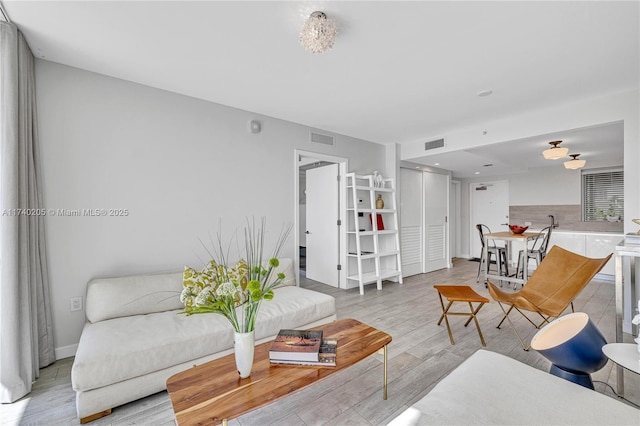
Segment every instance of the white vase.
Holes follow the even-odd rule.
[[[250,376],[254,357],[254,350],[255,344],[254,331],[244,333],[234,332],[234,352],[236,365],[240,378],[246,378]]]

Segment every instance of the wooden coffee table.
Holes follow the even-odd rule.
[[[353,319],[343,319],[315,328],[323,330],[323,337],[334,337],[338,339],[336,363],[336,367],[329,367],[271,365],[269,361],[270,341],[256,346],[251,377],[244,379],[240,379],[235,366],[234,354],[228,355],[181,372],[170,377],[167,381],[167,388],[173,407],[178,425],[205,425],[226,424],[227,420],[238,417],[248,412],[266,405],[340,371],[381,350],[384,356],[383,375],[383,399],[387,399],[387,346],[392,340],[391,336],[370,326]]]

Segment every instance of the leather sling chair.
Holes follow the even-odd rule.
[[[507,293],[502,291],[492,283],[488,281],[488,289],[492,298],[497,301],[505,315],[496,328],[501,326],[506,318],[525,351],[529,350],[530,346],[525,344],[509,315],[514,309],[524,316],[532,325],[538,329],[563,313],[570,304],[573,312],[573,301],[576,297],[609,260],[612,254],[604,258],[588,258],[564,249],[558,246],[553,246],[521,290],[513,293]],[[533,312],[542,318],[542,322],[538,324],[534,323],[523,311]]]

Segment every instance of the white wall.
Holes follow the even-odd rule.
[[[497,181],[509,181],[509,206],[534,205],[556,205],[581,204],[581,174],[579,170],[567,170],[559,163],[555,167],[549,167],[533,169],[526,173],[512,174],[508,175],[476,177],[467,179],[461,179],[462,186],[466,188],[467,199],[464,205],[465,209],[469,210],[469,184],[473,183]],[[471,229],[475,238],[475,229]]]
[[[511,175],[506,177],[509,183],[509,205],[513,206],[528,205],[558,205],[581,204],[581,175],[580,170],[566,170],[562,164],[556,164],[555,167],[548,167],[532,170],[528,173]]]
[[[567,205],[572,204],[577,205],[581,204],[581,170],[567,170],[561,162],[551,166],[542,168],[532,169],[527,173],[510,175],[506,177],[509,182],[509,204],[513,206],[532,205]],[[623,164],[590,160],[584,170],[608,167],[621,167]]]
[[[348,158],[352,171],[361,173],[385,169],[385,146],[338,135],[334,147],[310,143],[308,127],[44,61],[36,60],[36,77],[45,207],[49,209],[129,209],[127,217],[70,217],[48,216],[46,220],[55,340],[58,358],[73,355],[85,318],[84,311],[69,312],[69,297],[85,296],[86,284],[91,278],[183,269],[184,265],[199,267],[207,256],[199,241],[215,234],[220,219],[227,237],[250,216],[267,218],[272,241],[283,223],[294,223],[294,180],[297,170],[292,160],[294,148]],[[248,130],[248,122],[253,119],[262,121],[262,133],[252,135]],[[292,237],[283,255],[294,257],[294,242]]]

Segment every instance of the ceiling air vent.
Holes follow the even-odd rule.
[[[334,146],[334,137],[332,136],[322,134],[314,132],[310,132],[310,141],[316,143],[317,143]]]
[[[433,149],[440,148],[444,147],[444,139],[440,139],[436,140],[428,142],[425,143],[425,150],[429,150]]]

